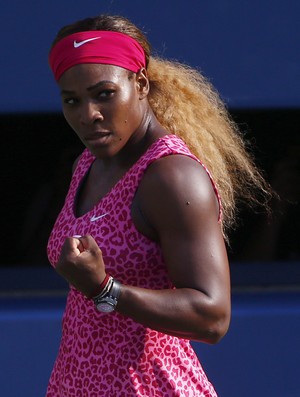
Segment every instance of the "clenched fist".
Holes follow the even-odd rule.
[[[63,277],[73,286],[88,298],[92,298],[100,293],[100,286],[106,275],[104,261],[103,263],[102,253],[96,242],[92,236],[72,237],[66,239],[62,248],[59,260],[56,267],[56,271]]]

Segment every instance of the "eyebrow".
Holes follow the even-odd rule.
[[[114,82],[112,81],[107,80],[103,80],[91,86],[86,89],[87,91],[91,91],[97,88],[99,88],[107,84],[114,84]],[[76,91],[62,89],[61,92],[61,94],[74,94],[75,92]]]

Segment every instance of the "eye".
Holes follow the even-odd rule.
[[[105,90],[101,90],[98,94],[98,98],[105,99],[107,99],[113,96],[115,91],[111,89],[107,89]]]
[[[78,100],[75,98],[71,98],[72,97],[68,98],[64,98],[63,100],[63,103],[69,105],[74,105],[78,103]]]

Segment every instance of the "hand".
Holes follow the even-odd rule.
[[[81,237],[71,237],[66,239],[62,248],[59,260],[56,267],[56,271],[78,290],[83,293],[86,297],[91,298],[100,293],[99,288],[106,275],[105,272],[105,268],[102,256],[102,253],[95,240],[90,236],[85,236]]]

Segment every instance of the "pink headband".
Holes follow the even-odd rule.
[[[144,51],[140,44],[134,39],[127,35],[122,33],[109,31],[86,31],[72,34],[58,41],[50,51],[49,62],[56,81],[58,81],[64,72],[68,69],[78,64],[90,63],[99,64],[108,64],[122,67],[136,73],[146,64]]]

